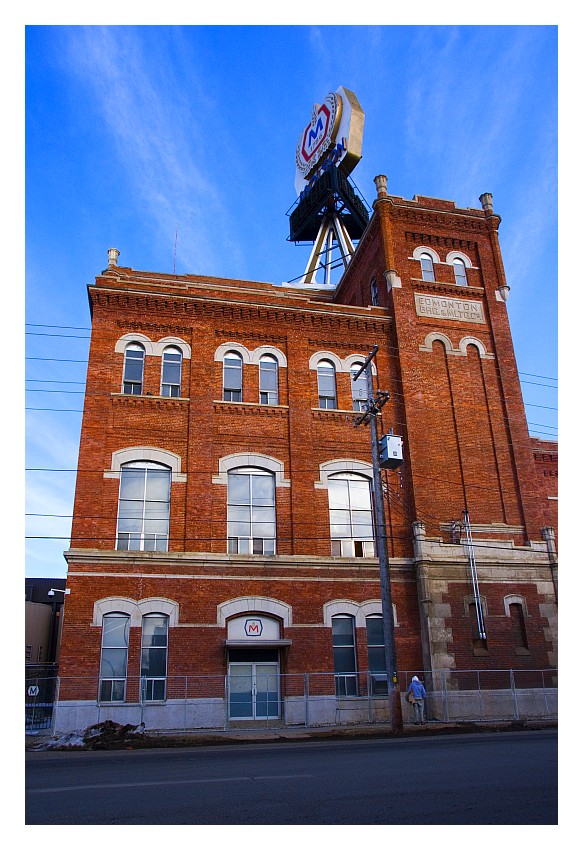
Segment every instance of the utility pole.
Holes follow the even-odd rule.
[[[389,392],[378,391],[375,398],[372,374],[372,361],[379,349],[376,344],[363,365],[353,376],[354,381],[365,371],[367,382],[368,408],[355,423],[355,427],[363,423],[370,425],[373,474],[373,496],[377,552],[379,563],[383,625],[385,644],[385,661],[387,677],[387,689],[389,701],[389,713],[391,732],[395,733],[403,730],[402,714],[397,675],[397,661],[394,634],[394,621],[390,581],[384,500],[381,480],[377,415],[389,398]]]

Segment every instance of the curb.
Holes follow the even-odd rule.
[[[492,722],[443,723],[429,722],[417,727],[406,725],[402,732],[394,734],[385,726],[334,727],[305,729],[250,729],[203,731],[146,732],[139,735],[128,735],[124,740],[108,741],[97,741],[87,746],[58,746],[58,736],[42,735],[25,735],[25,748],[27,752],[66,751],[79,751],[172,748],[249,743],[277,743],[299,741],[386,738],[404,739],[416,737],[429,737],[462,734],[491,732],[532,731],[558,728],[557,720]]]

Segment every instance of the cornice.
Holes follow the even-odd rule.
[[[145,331],[169,334],[170,333],[177,335],[187,335],[192,333],[192,326],[180,325],[158,322],[136,321],[117,319],[115,325],[121,329],[132,331]]]
[[[162,408],[166,411],[173,408],[183,410],[190,402],[190,398],[186,397],[177,398],[175,397],[140,395],[131,395],[120,393],[111,393],[112,402],[116,406],[135,408],[141,408],[145,407],[152,408]]]
[[[392,323],[392,317],[382,308],[353,307],[339,304],[320,305],[312,301],[298,305],[282,304],[260,304],[255,302],[234,300],[225,301],[208,295],[191,295],[187,293],[155,293],[145,290],[120,290],[101,287],[88,287],[93,303],[104,307],[131,308],[147,313],[166,311],[206,319],[213,317],[235,321],[260,321],[270,324],[302,324],[308,326],[336,328],[346,327],[361,332],[382,333],[387,324]]]
[[[214,332],[216,337],[222,339],[233,339],[254,340],[252,341],[283,345],[287,344],[287,337],[278,336],[254,332],[240,332],[242,331],[223,328],[217,328]]]
[[[80,567],[104,567],[104,575],[110,576],[119,575],[136,576],[135,568],[155,568],[157,573],[148,572],[144,574],[152,577],[186,579],[193,578],[215,578],[230,581],[239,578],[249,578],[249,575],[237,575],[235,571],[252,569],[263,574],[257,578],[263,579],[269,571],[293,570],[337,572],[371,573],[371,580],[378,580],[379,571],[378,558],[337,558],[307,555],[245,556],[214,553],[186,552],[161,553],[157,552],[132,552],[126,551],[71,548],[63,553],[68,565]],[[391,570],[413,570],[413,559],[401,558],[391,558]],[[181,572],[173,576],[168,570],[179,567],[200,570],[220,570],[219,575],[201,574],[192,575]],[[94,568],[78,572],[68,571],[68,576],[95,576]],[[351,576],[348,581],[358,581],[358,577]],[[311,579],[317,581],[322,581],[322,576]],[[289,580],[290,576],[281,576],[282,580]]]
[[[441,236],[420,231],[405,231],[405,237],[406,241],[416,245],[422,244],[427,245],[437,245],[444,248],[461,250],[476,249],[476,241],[472,240]]]
[[[336,410],[317,408],[311,408],[311,414],[313,419],[328,421],[332,421],[345,422],[350,420],[354,420],[360,415],[358,412],[351,410]]]
[[[218,414],[229,414],[241,416],[252,415],[258,416],[287,417],[290,408],[286,405],[261,405],[256,403],[240,402],[231,402],[219,400],[213,402],[214,408],[214,412]]]
[[[422,281],[421,279],[411,278],[412,285],[415,291],[437,294],[441,294],[464,298],[464,296],[475,298],[484,298],[486,290],[482,287],[466,286],[459,286],[455,284],[447,283]]]
[[[462,210],[440,210],[421,208],[403,207],[393,203],[391,210],[391,218],[404,222],[421,223],[442,228],[447,227],[461,229],[478,234],[489,235],[489,230],[487,220],[479,216],[478,210],[474,213]]]

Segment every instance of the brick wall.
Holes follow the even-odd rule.
[[[394,601],[397,607],[396,641],[400,669],[420,669],[424,663],[422,633],[428,626],[420,601],[411,523],[423,520],[428,537],[436,538],[467,508],[472,524],[507,529],[504,539],[519,547],[541,539],[541,527],[556,524],[555,459],[528,436],[505,305],[495,294],[502,280],[495,239],[498,220],[480,210],[458,211],[451,202],[423,199],[382,198],[336,294],[288,289],[255,282],[193,276],[158,275],[117,266],[98,276],[88,290],[93,322],[69,564],[69,585],[61,652],[61,675],[98,675],[101,629],[91,625],[94,601],[111,596],[133,599],[166,598],[179,603],[179,625],[171,630],[168,667],[171,674],[221,673],[225,671],[224,630],[217,626],[217,605],[241,596],[275,598],[293,607],[293,623],[283,636],[293,644],[281,659],[287,672],[331,670],[331,633],[323,624],[323,604],[340,598],[359,603],[380,599],[377,561],[331,558],[327,490],[318,486],[321,464],[338,459],[371,463],[370,435],[366,426],[354,427],[349,370],[337,372],[338,410],[319,410],[316,371],[308,365],[316,352],[329,352],[342,362],[352,355],[364,356],[377,344],[375,386],[391,393],[381,417],[380,434],[392,428],[404,438],[405,462],[398,471],[383,473]],[[169,553],[115,553],[119,479],[110,475],[113,453],[140,445],[179,455],[183,479],[172,483]],[[220,459],[235,453],[262,453],[282,463],[284,484],[276,488],[278,555],[273,559],[226,557],[226,486],[216,482]],[[121,394],[124,355],[115,345],[126,334],[141,334],[154,345],[167,338],[178,338],[190,348],[191,357],[184,359],[181,398],[160,397],[161,356],[147,355],[142,395]],[[222,401],[222,364],[214,352],[227,342],[245,347],[251,360],[262,345],[276,347],[286,359],[279,369],[279,405],[260,406],[257,362],[244,363],[242,404]],[[478,323],[418,314],[414,295],[479,302],[484,322]],[[452,584],[440,589],[451,608],[451,652],[457,665],[469,663],[466,624],[458,605],[469,587]],[[529,603],[529,628],[534,634],[530,664],[545,666],[547,619],[539,614],[535,579],[521,588]],[[414,250],[426,244],[439,253],[435,284],[423,282]],[[515,661],[512,648],[506,650],[508,623],[500,618],[490,656],[503,667]],[[471,259],[467,287],[457,287],[447,255],[456,249]],[[514,579],[510,565],[505,582],[487,589],[493,618]],[[130,673],[139,674],[139,629],[132,629]],[[370,281],[376,278],[380,306],[370,307]],[[366,641],[358,638],[359,665],[366,665]],[[393,269],[400,285],[387,288],[385,270]]]

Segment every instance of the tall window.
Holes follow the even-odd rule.
[[[374,557],[374,547],[373,518],[372,513],[370,483],[368,479],[353,473],[343,473],[328,478],[331,545],[332,556],[353,557]]]
[[[182,352],[176,348],[166,348],[163,353],[162,362],[161,396],[178,397],[181,395]]]
[[[145,357],[145,349],[137,343],[131,343],[125,348],[123,383],[123,394],[142,394],[143,388],[144,363]]]
[[[430,254],[424,253],[420,255],[422,279],[425,281],[435,281],[434,267],[433,260]]]
[[[335,368],[332,362],[325,360],[321,360],[317,367],[318,388],[319,400],[319,408],[337,409]]]
[[[477,607],[475,602],[470,602],[468,608],[468,613],[469,613],[473,647],[474,655],[488,655],[488,648],[486,639],[480,632]],[[481,609],[480,613],[483,621],[484,612],[482,604],[480,605]]]
[[[378,288],[377,284],[376,279],[373,278],[371,282],[371,306],[378,306]]]
[[[258,554],[275,555],[276,543],[275,480],[273,474],[254,467],[235,469],[228,474],[228,502],[227,506],[228,552],[234,554]]]
[[[455,258],[453,261],[453,267],[456,285],[460,285],[467,286],[468,284],[465,264],[461,258]]]
[[[528,650],[528,645],[523,606],[519,603],[511,603],[509,606],[509,612],[511,620],[513,643],[516,650]]]
[[[278,363],[276,358],[270,355],[265,355],[260,358],[259,367],[259,378],[260,404],[265,405],[278,405]]]
[[[127,671],[127,662],[130,626],[130,616],[122,613],[111,613],[103,616],[102,631],[102,646],[101,651],[99,700],[105,702],[125,702]]]
[[[142,622],[141,667],[142,698],[147,701],[161,701],[166,699],[167,656],[168,644],[168,617],[160,614],[150,614],[143,617]]]
[[[223,361],[223,400],[230,401],[242,401],[242,370],[243,362],[241,357],[238,353],[231,351],[226,354]]]
[[[371,676],[371,690],[372,694],[387,694],[387,675],[385,653],[385,646],[384,631],[382,615],[371,615],[366,618],[367,641],[368,655],[368,665]]]
[[[351,615],[337,615],[332,618],[332,635],[336,696],[357,696],[357,686],[354,619]]]
[[[351,377],[352,391],[353,409],[357,411],[363,411],[367,409],[368,392],[366,372],[363,371],[356,381],[352,378],[359,370],[363,364],[354,364],[351,368]]]
[[[137,461],[122,465],[118,509],[117,550],[168,551],[171,471],[168,467],[150,461]]]

